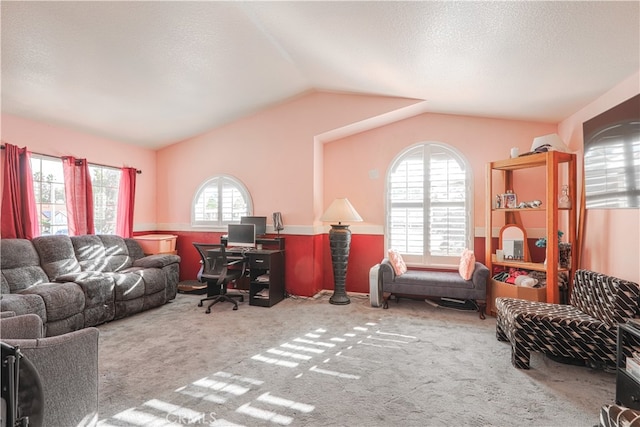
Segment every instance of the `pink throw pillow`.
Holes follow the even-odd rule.
[[[397,250],[393,249],[388,249],[388,256],[391,264],[397,276],[404,274],[407,271],[407,267],[401,255]]]
[[[460,274],[464,280],[470,280],[474,271],[475,267],[475,257],[474,252],[466,248],[463,252],[460,260],[459,271]]]

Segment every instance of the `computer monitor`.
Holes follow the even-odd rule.
[[[256,241],[255,224],[229,224],[228,227],[227,247],[247,247],[251,248],[255,247]]]
[[[267,217],[263,216],[242,216],[241,219],[241,224],[255,224],[256,228],[255,229],[256,236],[262,236],[266,234]]]

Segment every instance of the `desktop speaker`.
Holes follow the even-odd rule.
[[[282,216],[280,212],[274,212],[273,215],[273,225],[274,229],[278,234],[279,235],[280,230],[284,229],[283,223]]]

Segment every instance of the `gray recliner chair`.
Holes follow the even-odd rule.
[[[94,426],[98,421],[98,328],[91,327],[61,335],[45,338],[43,324],[39,316],[32,314],[5,317],[6,312],[0,320],[0,340],[4,343],[17,348],[36,370],[41,384],[44,407],[43,413],[35,417],[42,418],[42,426]],[[24,401],[29,399],[28,393],[18,394],[18,400]],[[25,383],[32,382],[25,378]]]

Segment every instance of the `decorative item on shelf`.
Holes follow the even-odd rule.
[[[543,203],[539,200],[535,200],[531,201],[521,202],[522,203],[518,204],[518,208],[536,208],[541,206],[542,204]]]
[[[547,244],[547,240],[546,237],[541,237],[543,238],[539,238],[535,243],[535,244],[537,247],[546,248]],[[558,244],[562,243],[561,242],[561,239],[564,234],[565,233],[560,230],[559,229],[557,233],[558,239]]]
[[[279,238],[280,234],[280,231],[284,229],[283,221],[281,212],[275,212],[272,214],[273,224],[274,229],[277,233]]]
[[[571,244],[562,242],[561,239],[564,234],[560,229],[557,233],[558,237],[559,257],[559,264],[560,268],[568,268],[570,263]],[[538,239],[535,243],[536,246],[542,248],[546,248],[547,244],[546,236]],[[547,262],[545,257],[544,265],[546,266]]]
[[[332,304],[344,305],[351,303],[346,293],[345,284],[351,240],[351,232],[348,225],[342,223],[343,221],[354,222],[364,221],[349,201],[345,198],[339,198],[334,200],[327,210],[325,211],[320,220],[326,222],[332,222],[329,234],[329,238],[332,260],[334,279],[334,292],[329,301]]]
[[[559,263],[561,268],[567,268],[570,266],[571,248],[571,243],[570,243],[563,242],[559,243]]]
[[[543,152],[552,151],[569,152],[569,149],[559,135],[554,133],[542,136],[535,137],[532,143],[531,150],[532,153],[539,153]]]
[[[511,158],[515,158],[519,157],[519,148],[517,147],[512,147],[510,151],[510,154]]]
[[[528,249],[525,243],[527,241],[526,236],[526,231],[520,226],[516,224],[506,224],[501,229],[499,235],[499,248],[502,252],[503,260],[512,261],[523,261],[528,262],[529,258]],[[498,253],[496,253],[496,258],[498,258]]]
[[[507,190],[507,192],[501,195],[502,201],[501,199],[501,204],[502,208],[512,209],[517,208],[517,198],[515,192],[514,194],[512,190]]]
[[[502,206],[502,195],[498,194],[497,196],[496,194],[496,198],[495,207],[496,209],[500,209]]]
[[[559,208],[563,208],[570,209],[571,207],[571,201],[569,197],[569,186],[567,185],[562,185],[561,194],[559,197],[558,202],[558,206]]]

